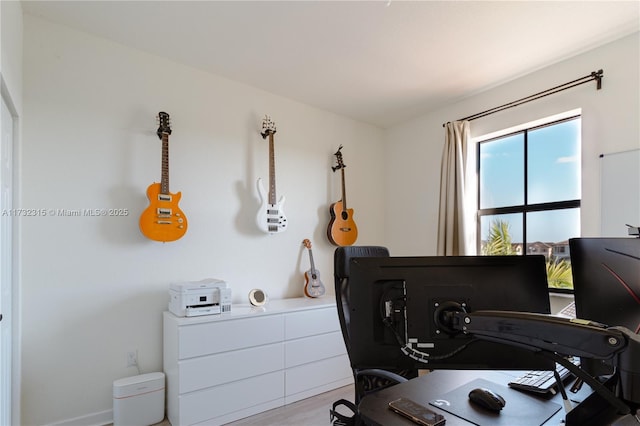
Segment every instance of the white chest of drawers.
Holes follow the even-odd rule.
[[[213,425],[226,423],[352,383],[352,376],[341,333],[335,305],[331,299],[297,298],[271,301],[264,309],[253,308],[248,305],[234,305],[231,313],[190,318],[179,318],[168,312],[163,313],[164,355],[164,369],[167,379],[167,408],[169,420],[173,426],[201,424]]]

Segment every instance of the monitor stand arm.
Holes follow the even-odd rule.
[[[576,319],[570,319],[541,314],[506,311],[477,311],[469,313],[460,305],[454,302],[443,306],[435,314],[436,325],[443,331],[450,334],[461,333],[470,334],[481,339],[515,346],[542,353],[564,366],[588,384],[621,414],[628,414],[631,410],[622,400],[640,405],[640,336],[623,327],[610,327],[594,322]],[[597,380],[581,369],[562,357],[570,355],[612,361],[618,381],[619,398]]]

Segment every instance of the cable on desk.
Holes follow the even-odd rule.
[[[566,413],[568,414],[573,408],[570,401],[569,400],[561,377],[557,369],[554,369],[554,376],[556,380],[556,383],[560,391],[563,401],[564,408]]]

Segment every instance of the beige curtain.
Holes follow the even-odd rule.
[[[469,121],[450,122],[445,125],[446,133],[441,166],[441,177],[437,245],[437,254],[441,256],[452,255],[465,255],[470,253],[467,220],[467,214],[465,210],[465,188],[467,164],[467,156],[469,133]]]

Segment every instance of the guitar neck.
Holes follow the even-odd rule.
[[[310,267],[311,271],[315,271],[315,267],[312,252],[312,251],[309,247],[308,252],[309,250],[310,263]]]
[[[274,142],[274,137],[272,133],[269,136],[269,204],[276,204],[276,191],[275,168]]]
[[[163,132],[162,137],[162,153],[161,168],[162,172],[161,183],[161,194],[169,194],[169,151],[168,134]]]
[[[345,174],[344,167],[341,168],[342,184],[342,203],[343,211],[346,211],[347,209],[346,187],[345,180]]]

